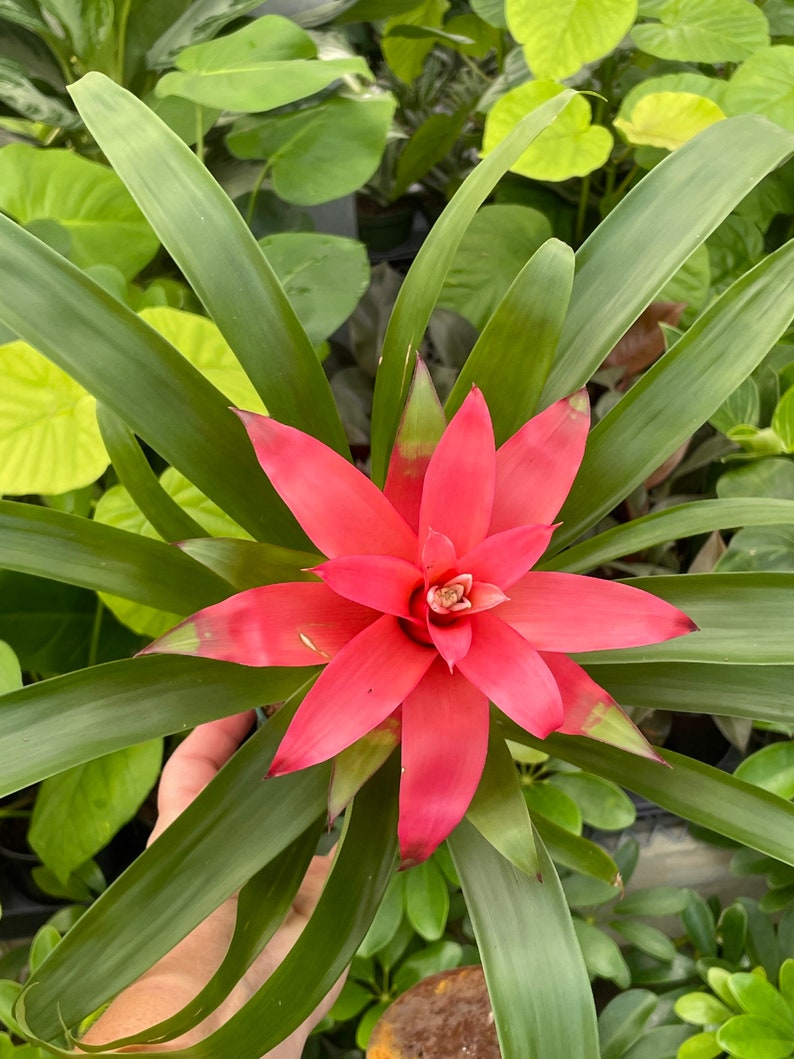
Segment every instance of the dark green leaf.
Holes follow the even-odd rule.
[[[646,1024],[656,1008],[658,1001],[656,995],[646,990],[630,990],[613,998],[601,1012],[598,1022],[601,1059],[622,1059],[626,1049],[640,1037]]]
[[[0,567],[28,574],[36,574],[99,591],[106,591],[140,603],[167,611],[186,614],[230,595],[228,583],[168,545],[75,516],[38,506],[0,500]]]
[[[439,940],[444,932],[449,912],[449,893],[445,877],[438,866],[430,859],[407,871],[405,883],[405,909],[408,920],[420,936],[430,942]]]
[[[99,74],[89,74],[70,90],[88,127],[229,343],[272,415],[319,438],[342,452],[347,452],[347,442],[322,367],[284,292],[244,220],[195,155],[136,98]]]
[[[478,941],[504,1059],[567,1059],[598,1054],[597,1031],[590,987],[560,885],[552,864],[541,844],[538,848],[543,882],[525,875],[498,854],[465,819],[448,839]],[[555,974],[548,974],[548,968],[553,962]]]
[[[688,935],[700,957],[717,956],[716,929],[714,914],[706,901],[696,891],[689,891],[689,901],[681,912],[681,918]]]
[[[525,117],[510,135],[476,168],[447,207],[422,247],[401,288],[384,338],[381,365],[378,373],[373,411],[372,460],[374,480],[380,485],[385,479],[388,460],[411,379],[417,350],[456,250],[478,208],[500,178],[526,148],[565,107],[572,96],[566,90]]]
[[[623,334],[690,254],[728,214],[754,184],[786,158],[794,146],[791,134],[756,116],[745,115],[715,124],[661,162],[627,195],[580,248],[570,310],[555,363],[544,392],[543,406],[572,392],[588,380]]]
[[[157,40],[151,47],[147,55],[147,64],[156,70],[168,67],[177,53],[188,46],[210,39],[233,19],[246,14],[259,5],[259,0],[195,0],[187,9]]]
[[[164,655],[111,663],[34,684],[0,698],[0,751],[2,794],[10,793],[53,774],[126,746],[173,732],[180,732],[211,719],[285,699],[312,673],[305,669],[254,669],[211,660]]]

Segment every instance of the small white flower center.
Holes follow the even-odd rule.
[[[427,593],[426,600],[432,611],[438,614],[457,613],[471,608],[471,602],[467,597],[472,585],[473,579],[471,574],[458,574],[442,585],[431,587]]]

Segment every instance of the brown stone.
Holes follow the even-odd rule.
[[[368,1059],[501,1059],[490,1003],[481,966],[473,966],[443,971],[424,980],[401,995],[384,1013],[373,1030],[367,1051]]]

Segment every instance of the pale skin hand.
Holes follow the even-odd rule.
[[[152,968],[123,992],[82,1038],[86,1043],[97,1044],[132,1035],[176,1013],[197,995],[216,971],[226,952],[234,928],[237,900],[231,897]],[[149,842],[157,838],[193,800],[232,755],[253,723],[252,712],[216,720],[194,730],[176,750],[163,769],[158,796],[158,819]],[[330,869],[330,857],[315,856],[285,920],[272,939],[223,1004],[194,1029],[176,1039],[160,1045],[138,1045],[119,1049],[123,1053],[155,1053],[194,1045],[224,1024],[278,967],[310,918]],[[305,1023],[267,1055],[267,1059],[300,1059],[305,1041],[314,1026],[328,1012],[341,987],[341,981]]]

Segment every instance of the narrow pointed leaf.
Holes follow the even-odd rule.
[[[513,724],[505,724],[507,738],[533,746],[638,793],[671,812],[786,863],[794,865],[794,851],[789,838],[794,824],[794,805],[777,796],[739,780],[715,768],[671,751],[663,750],[659,754],[672,768],[653,763],[620,750],[577,737],[551,736],[542,742],[533,738]]]
[[[249,740],[163,835],[94,903],[38,972],[31,976],[17,1006],[17,1017],[35,1037],[45,1040],[59,1036],[63,1025],[74,1026],[95,1009],[98,1002],[113,995],[137,977],[225,899],[311,825],[324,808],[328,779],[328,767],[264,783],[261,779],[287,720],[278,714]]]
[[[794,587],[794,573],[753,574],[737,573],[654,577],[632,579],[630,584],[665,599],[690,617],[698,627],[697,632],[661,643],[623,650],[577,655],[577,661],[621,662],[694,661],[741,664],[791,664],[794,660],[794,611],[790,605]]]
[[[288,582],[317,580],[311,569],[322,561],[322,556],[316,553],[299,551],[265,543],[232,538],[203,538],[180,541],[179,549],[241,591],[262,585]]]
[[[417,360],[413,381],[391,455],[384,491],[386,497],[414,530],[418,530],[420,506],[425,473],[431,457],[446,427],[446,420],[428,370],[422,361]]]
[[[396,863],[396,767],[385,767],[363,789],[352,806],[330,876],[310,920],[292,949],[262,987],[223,1027],[201,1043],[169,1053],[176,1059],[224,1059],[233,1054],[236,1059],[258,1059],[307,1019],[351,961],[375,915]]]
[[[229,594],[230,584],[166,544],[86,519],[40,506],[0,500],[0,568],[42,576],[96,590],[109,592],[164,611],[186,614],[197,608],[220,600]]]
[[[207,532],[181,508],[163,489],[131,430],[116,414],[100,404],[96,409],[103,441],[121,483],[126,488],[134,502],[158,534],[166,541],[205,536]]]
[[[333,758],[328,810],[329,818],[332,822],[350,802],[361,787],[385,762],[399,744],[401,727],[398,711],[385,721]]]
[[[69,262],[4,216],[0,216],[0,319],[116,413],[141,437],[251,533],[286,544],[302,543],[296,525],[265,479],[243,430],[229,410],[227,400],[158,333]]]
[[[667,662],[609,663],[609,654],[603,654],[604,663],[589,662],[586,668],[595,681],[607,690],[620,702],[641,708],[660,709],[734,717],[745,717],[787,726],[791,723],[791,690],[794,685],[794,664],[784,665],[731,664],[686,662]]]
[[[738,280],[702,314],[692,327],[631,389],[591,433],[579,473],[560,515],[563,525],[553,541],[556,550],[575,539],[640,484],[706,420],[761,361],[789,325],[794,312],[794,240],[766,258]]]
[[[239,982],[244,973],[281,924],[304,877],[317,843],[324,821],[321,815],[315,823],[254,875],[241,889],[238,900],[235,928],[224,959],[210,981],[188,1005],[175,1015],[145,1032],[147,1040],[171,1039],[196,1025],[218,1006]]]
[[[480,783],[467,813],[467,818],[487,841],[512,864],[532,878],[536,878],[541,871],[535,844],[532,825],[526,803],[522,793],[515,764],[499,731],[495,729],[491,733],[485,766]]]
[[[311,669],[252,669],[210,660],[162,656],[114,662],[42,681],[0,697],[0,797],[58,772],[124,747],[173,732],[182,732],[200,723],[265,704],[282,701],[313,674]]]
[[[794,501],[774,498],[747,498],[738,499],[709,499],[670,507],[608,530],[571,547],[540,563],[537,568],[563,570],[574,573],[583,573],[616,559],[671,541],[713,531],[753,525],[794,524]]]
[[[585,383],[664,284],[763,176],[787,158],[794,148],[793,135],[758,116],[745,115],[715,124],[663,161],[631,191],[579,249],[571,304],[553,367],[541,403],[548,404]]]
[[[503,858],[465,819],[448,840],[478,943],[489,990],[503,1059],[562,1059],[598,1055],[597,1027],[589,980],[574,932],[568,907],[551,860],[540,843],[538,849],[543,883],[526,875]]]
[[[92,71],[70,89],[82,118],[231,346],[272,415],[312,434],[346,454],[347,444],[326,377],[315,352],[281,286],[241,215],[190,149],[156,117],[145,104],[101,74]]]
[[[417,350],[455,253],[474,214],[500,178],[533,140],[547,127],[566,106],[574,94],[566,90],[525,117],[491,154],[481,162],[450,203],[424,243],[400,290],[384,340],[373,405],[372,462],[374,480],[380,485],[385,480],[389,457],[412,376]]]
[[[550,369],[565,317],[573,281],[574,263],[573,253],[567,245],[553,238],[542,245],[519,273],[483,330],[462,369],[446,403],[446,412],[449,417],[460,407],[472,384],[476,384],[484,394],[492,417],[497,445],[502,444],[534,414]]]

